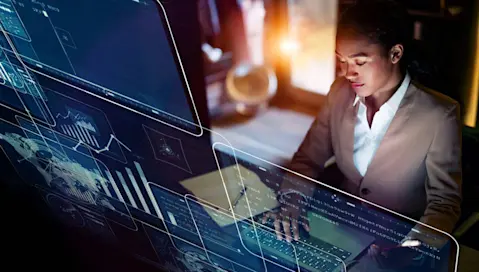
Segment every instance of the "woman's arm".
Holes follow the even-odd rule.
[[[295,240],[299,239],[299,223],[303,226],[305,230],[309,231],[309,221],[303,208],[314,194],[315,190],[315,183],[291,173],[287,173],[281,185],[281,189],[278,193],[278,199],[281,204],[281,208],[276,212],[268,212],[263,218],[263,223],[269,218],[273,218],[276,234],[278,239],[282,239],[281,225],[282,225],[285,237],[290,242],[293,236]],[[289,169],[311,178],[316,179],[318,175],[324,168],[324,164],[333,154],[330,128],[331,108],[331,97],[338,84],[338,80],[332,84],[331,89],[325,102],[306,135],[303,141],[297,151],[294,155]],[[293,235],[289,230],[292,225]]]
[[[324,169],[325,162],[334,155],[332,145],[330,127],[330,121],[332,98],[344,81],[340,78],[331,85],[330,91],[326,100],[298,149],[294,155],[290,164],[290,170],[294,171],[314,179],[317,179],[319,175]],[[282,185],[282,190],[296,190],[307,196],[311,196],[315,184],[302,178],[298,177],[295,178],[296,175],[290,175],[295,180],[294,184],[285,180]]]
[[[426,166],[428,178],[425,185],[428,203],[424,214],[420,220],[421,222],[439,229],[448,233],[452,232],[460,216],[462,196],[462,171],[461,158],[462,138],[460,117],[460,109],[458,104],[455,104],[446,111],[437,128],[426,158]]]

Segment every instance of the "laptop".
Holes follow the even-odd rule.
[[[220,164],[223,180],[218,180],[219,176],[211,173],[181,182],[181,184],[191,191],[196,198],[206,200],[210,204],[220,207],[227,212],[229,208],[234,207],[235,218],[228,217],[214,209],[204,208],[208,216],[220,230],[230,229],[235,222],[240,232],[239,236],[242,242],[241,246],[247,251],[264,259],[268,262],[293,271],[298,271],[300,267],[302,271],[346,271],[346,266],[363,253],[376,240],[373,236],[343,224],[338,224],[323,214],[314,210],[322,210],[324,207],[311,207],[307,215],[311,229],[309,233],[300,227],[300,240],[291,242],[277,239],[271,219],[265,224],[260,223],[264,213],[278,207],[278,203],[272,201],[270,195],[274,194],[275,186],[280,183],[281,176],[263,166],[254,164],[248,161],[221,151],[216,150]],[[212,230],[211,224],[197,224],[201,236],[206,237]],[[238,182],[238,175],[231,173],[232,165],[237,165],[244,182]],[[335,205],[338,198],[322,197],[322,201],[330,201],[329,205]],[[230,195],[229,204],[225,205],[225,187]],[[217,193],[224,195],[215,196],[212,192],[214,187],[222,189]],[[238,198],[244,188],[251,188],[243,193],[244,197]],[[205,226],[203,231],[200,225]],[[218,238],[218,232],[214,235]],[[258,185],[259,181],[263,185]]]
[[[303,271],[346,271],[348,265],[352,263],[357,257],[362,255],[375,240],[375,238],[371,236],[344,225],[338,225],[332,222],[329,222],[320,215],[313,212],[308,212],[308,217],[310,225],[310,232],[307,232],[300,226],[300,236],[298,241],[287,242],[285,239],[278,240],[275,235],[272,219],[264,225],[260,223],[253,227],[243,231],[241,236],[245,242],[245,246],[253,251],[260,252],[261,249],[265,259],[285,266],[293,270],[298,271],[298,266]]]

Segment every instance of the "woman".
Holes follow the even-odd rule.
[[[327,100],[293,158],[290,169],[315,179],[322,180],[321,174],[328,159],[333,156],[345,179],[330,184],[340,189],[449,233],[453,230],[460,214],[461,192],[461,139],[458,103],[448,97],[427,89],[412,81],[409,67],[411,63],[410,48],[412,33],[406,11],[392,1],[362,1],[344,12],[338,24],[336,53],[341,67],[342,75],[333,83]],[[298,226],[299,210],[287,205],[277,214],[269,214],[276,219],[277,238],[281,239],[280,229],[282,224],[287,240],[298,239]],[[282,195],[286,194],[301,207],[300,200],[310,197],[313,191],[307,186],[298,186],[284,181]],[[292,223],[293,235],[289,232]]]

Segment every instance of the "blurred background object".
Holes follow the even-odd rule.
[[[253,0],[237,0],[240,4],[242,12],[244,19],[244,26],[246,34],[246,39],[248,51],[249,58],[249,62],[255,65],[262,65],[264,62],[264,34],[265,16],[266,12],[263,1]]]
[[[228,95],[236,105],[236,111],[241,114],[246,115],[253,115],[267,106],[269,101],[275,94],[277,90],[277,79],[273,70],[265,66],[256,65],[248,63],[242,63],[232,68],[228,73],[226,81],[226,90]]]
[[[286,53],[291,55],[290,59],[291,87],[323,95],[327,94],[330,86],[336,77],[335,72],[335,42],[338,1],[334,0],[315,1],[313,0],[288,0],[288,28],[286,40],[285,42],[290,45]]]

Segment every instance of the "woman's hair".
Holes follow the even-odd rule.
[[[338,25],[337,36],[339,37],[352,34],[365,36],[373,43],[380,44],[384,50],[383,54],[389,54],[389,50],[396,44],[401,44],[404,48],[404,53],[400,62],[401,69],[404,71],[407,69],[419,73],[424,72],[419,68],[419,64],[417,60],[417,54],[418,47],[413,39],[413,26],[412,21],[405,7],[398,3],[392,0],[358,0],[355,4],[343,12],[339,19]]]

